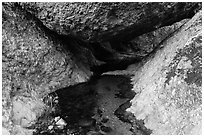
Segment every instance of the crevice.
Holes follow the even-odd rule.
[[[128,27],[124,30],[122,30],[117,35],[113,36],[109,33],[104,33],[101,37],[101,41],[95,42],[83,40],[79,37],[71,35],[62,35],[46,27],[40,20],[17,3],[15,3],[13,7],[13,11],[20,12],[17,10],[21,10],[27,20],[32,20],[45,34],[53,42],[61,46],[54,48],[62,53],[66,53],[72,57],[76,65],[81,64],[93,73],[93,74],[88,81],[67,87],[59,89],[46,96],[43,100],[47,107],[43,115],[39,117],[36,123],[26,128],[34,130],[33,134],[46,134],[44,135],[53,134],[96,135],[117,135],[121,134],[136,135],[149,135],[153,132],[145,126],[144,120],[138,120],[133,113],[126,111],[132,105],[131,100],[135,97],[136,93],[132,89],[130,77],[121,75],[105,75],[102,73],[118,70],[125,70],[130,64],[138,63],[153,57],[157,51],[163,48],[161,45],[168,38],[173,35],[173,33],[182,27],[182,26],[169,35],[158,44],[149,52],[143,51],[138,47],[130,44],[130,42],[133,38],[165,26],[171,25],[176,22],[186,18],[191,18],[195,13],[194,9],[198,9],[198,4],[196,4],[189,9],[187,13],[179,12],[179,16],[174,15],[176,11],[184,9],[185,4],[178,4],[178,6],[170,10],[175,10],[162,17],[155,16],[147,17],[145,21]],[[200,85],[199,77],[193,81],[195,84],[195,80]],[[16,96],[12,91],[10,96]],[[4,20],[7,16],[3,14]],[[186,78],[186,82],[192,82],[187,79]],[[196,74],[193,73],[191,77]]]
[[[144,122],[135,118],[132,113],[127,112],[126,109],[131,106],[130,100],[135,96],[135,92],[131,90],[132,86],[130,83],[130,78],[126,76],[103,75],[99,78],[93,78],[87,82],[86,82],[60,89],[54,92],[49,94],[45,99],[44,97],[44,102],[49,106],[48,109],[49,111],[40,117],[35,125],[29,128],[35,129],[34,134],[64,134],[87,135],[94,135],[92,134],[101,135],[113,135],[124,134],[147,135],[152,132],[144,126]],[[65,123],[69,123],[61,127],[58,123],[59,119]]]
[[[149,53],[145,53],[145,55],[137,54],[142,51],[135,46],[129,46],[128,42],[134,38],[157,29],[161,27],[172,25],[174,23],[186,18],[191,18],[195,14],[194,10],[199,8],[199,4],[197,2],[186,11],[189,11],[184,13],[180,11],[177,16],[173,14],[179,9],[186,9],[181,7],[186,5],[181,3],[173,9],[171,7],[172,12],[164,12],[169,14],[164,16],[167,18],[161,16],[161,20],[158,16],[153,16],[144,19],[147,21],[142,21],[142,24],[135,24],[127,28],[116,36],[109,39],[104,38],[110,36],[104,33],[103,42],[92,42],[83,40],[77,36],[69,35],[60,35],[55,31],[48,28],[36,17],[31,13],[26,8],[21,6],[19,3],[15,3],[14,7],[19,10],[26,12],[27,18],[32,18],[35,22],[44,32],[53,42],[60,43],[62,47],[56,47],[56,50],[59,50],[61,52],[65,52],[67,51],[72,53],[76,61],[76,63],[81,62],[86,68],[91,70],[94,75],[100,75],[105,72],[117,70],[122,70],[126,69],[128,65],[135,63],[140,62],[145,58],[149,56],[159,48],[159,44],[155,49]],[[147,27],[141,27],[145,25]],[[103,63],[98,63],[101,61]],[[159,26],[156,24],[160,24]],[[131,52],[127,51],[130,50]]]
[[[195,14],[197,10],[201,9],[201,5],[200,7],[199,3],[194,3],[194,5],[189,8],[191,9],[186,10],[181,6],[186,6],[185,3],[180,2],[178,5],[173,8],[170,8],[169,11],[166,11],[162,13],[164,15],[156,16],[151,16],[147,17],[141,21],[141,23],[134,24],[125,29],[120,31],[121,32],[116,34],[118,35],[113,35],[114,31],[105,33],[100,36],[101,41],[111,41],[116,42],[120,41],[121,42],[125,41],[129,41],[136,37],[141,35],[155,30],[161,27],[172,25],[173,23],[178,22],[184,19],[188,18],[192,18]],[[187,6],[186,8],[188,8]]]

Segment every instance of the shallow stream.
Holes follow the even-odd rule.
[[[64,88],[58,90],[48,95],[44,100],[47,105],[50,106],[47,112],[43,116],[39,118],[37,123],[32,127],[35,129],[34,134],[58,134],[91,135],[138,135],[149,134],[152,132],[144,127],[144,122],[136,119],[132,113],[125,111],[131,105],[130,101],[136,94],[131,90],[132,88],[131,82],[129,77],[120,75],[104,75],[97,79],[93,79],[87,82]]]

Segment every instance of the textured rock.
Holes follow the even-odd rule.
[[[201,126],[202,122],[202,93],[201,89],[202,73],[201,65],[202,59],[202,49],[201,20],[202,16],[200,11],[186,24],[177,32],[163,42],[162,45],[163,48],[147,59],[145,64],[139,68],[132,79],[134,86],[134,90],[137,94],[132,101],[132,106],[127,110],[134,113],[135,117],[138,119],[144,120],[146,127],[152,130],[152,134],[201,134],[202,128]]]
[[[34,14],[42,21],[44,25],[60,34],[64,34],[66,35],[71,34],[76,35],[85,40],[98,41],[112,41],[113,39],[117,41],[124,41],[154,30],[158,28],[163,26],[170,25],[175,22],[179,21],[185,18],[191,18],[194,14],[195,10],[197,10],[202,6],[197,3],[166,3],[168,2],[160,3],[127,3],[121,2],[113,3],[86,3],[82,2],[74,3],[45,3],[39,2],[37,3],[21,3],[21,5],[24,5],[26,9]]]
[[[11,134],[22,134],[33,133],[24,131],[24,129],[19,131],[18,128],[27,127],[31,125],[44,110],[44,105],[42,101],[43,97],[59,88],[75,84],[81,82],[87,81],[91,74],[89,70],[82,66],[84,64],[76,61],[71,52],[62,50],[63,43],[47,33],[38,20],[33,16],[24,11],[24,10],[15,3],[3,3],[2,35],[2,94],[3,116],[2,120],[3,122],[3,126],[11,132]]]
[[[144,57],[153,51],[154,49],[159,47],[163,41],[169,37],[176,31],[186,23],[189,19],[185,19],[183,20],[175,23],[170,26],[165,26],[155,30],[156,31],[149,32],[135,38],[129,42],[130,47],[131,46],[136,48],[136,50],[135,50],[139,57],[140,56],[144,56]],[[127,47],[128,45],[127,43],[127,46],[124,47]],[[131,50],[131,48],[128,49]]]
[[[166,39],[169,37],[182,26],[190,19],[185,19],[183,20],[175,23],[170,26],[168,26],[162,27],[156,30],[142,35],[137,37],[130,41],[122,42],[107,42],[99,44],[94,47],[98,50],[93,50],[93,53],[96,58],[102,61],[106,62],[106,64],[103,64],[99,66],[93,67],[92,71],[102,72],[100,73],[104,72],[116,70],[121,70],[125,69],[131,64],[136,62],[140,62],[140,61],[151,53],[156,51],[157,49],[161,48],[161,43]],[[99,49],[102,47],[104,49]]]
[[[32,130],[25,129],[33,124],[38,117],[44,112],[45,106],[42,100],[47,94],[61,88],[87,81],[91,75],[90,68],[106,63],[103,67],[95,69],[97,73],[118,69],[125,69],[127,65],[136,61],[141,61],[149,53],[157,50],[158,45],[162,43],[159,48],[168,43],[164,41],[167,37],[184,24],[186,20],[173,25],[169,27],[161,28],[162,27],[193,16],[197,10],[201,8],[200,3],[3,3],[2,26],[2,103],[3,107],[2,114],[2,121],[5,134],[31,134]],[[146,102],[142,105],[137,106],[137,101],[143,100],[142,95],[147,93],[149,95],[148,89],[154,90],[161,85],[155,86],[154,81],[159,82],[166,81],[166,87],[161,87],[169,93],[157,90],[158,94],[152,93],[154,96],[161,95],[158,93],[162,92],[164,100],[169,100],[174,103],[176,108],[181,107],[183,110],[177,109],[165,110],[166,115],[161,114],[159,109],[157,113],[165,117],[174,112],[172,117],[185,118],[179,115],[179,112],[190,115],[200,114],[199,108],[193,104],[200,105],[200,94],[201,76],[200,63],[188,58],[194,58],[194,56],[188,56],[188,49],[194,55],[201,47],[196,48],[191,51],[194,46],[183,48],[187,39],[197,34],[196,30],[192,29],[199,25],[199,19],[192,26],[184,25],[183,30],[174,36],[168,39],[170,44],[166,46],[164,54],[160,50],[154,59],[156,63],[149,62],[135,74],[135,91],[138,93],[136,89],[145,88],[138,100],[134,99],[132,109],[133,112],[143,106],[149,111],[149,108],[145,106]],[[160,126],[160,124],[152,125],[151,124],[154,115],[150,115],[145,123],[148,128],[153,130],[153,134],[160,134],[165,128],[169,129],[167,134],[180,134],[179,129],[175,131],[174,124],[171,132],[168,124]],[[181,79],[182,86],[175,85],[174,79]],[[140,119],[144,119],[143,109],[140,116],[139,112],[134,114]],[[173,96],[181,96],[186,95],[180,100],[174,100]],[[199,40],[200,35],[196,35],[192,41]],[[199,121],[199,116],[193,117],[191,120]],[[179,119],[177,123],[190,123]],[[146,76],[152,74],[158,77],[154,78]],[[175,87],[175,90],[170,97],[172,87]],[[181,92],[175,92],[180,89],[187,88]],[[187,96],[186,91],[189,91],[191,96]],[[195,109],[185,110],[190,107],[195,107]],[[187,102],[178,104],[186,99],[187,97]],[[163,58],[165,64],[160,63]],[[194,104],[190,102],[193,97]],[[158,100],[155,104],[162,102]],[[195,55],[200,56],[201,52]],[[159,104],[153,107],[158,108]],[[155,66],[160,70],[155,70]],[[190,91],[195,91],[196,95]],[[91,41],[83,41],[83,39]],[[156,31],[150,32],[156,29]],[[144,84],[143,81],[148,84]]]
[[[168,2],[160,3],[119,3],[121,2],[113,3],[83,3],[85,2],[71,3],[67,2],[61,3],[41,3],[43,2],[31,3],[27,3],[17,3],[23,7],[23,9],[28,11],[35,16],[48,28],[54,32],[60,34],[61,37],[67,36],[71,36],[84,41],[78,42],[74,42],[72,46],[66,47],[80,60],[87,60],[83,64],[88,64],[91,62],[96,62],[90,64],[92,72],[100,74],[101,73],[118,69],[125,69],[130,64],[140,61],[157,47],[159,43],[180,27],[185,21],[172,25],[174,23],[193,16],[201,7],[201,3],[166,3]],[[94,57],[102,62],[92,61]],[[162,26],[168,26],[167,28]],[[83,58],[89,58],[88,60]],[[158,28],[162,29],[157,30]]]

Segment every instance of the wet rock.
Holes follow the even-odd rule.
[[[127,102],[119,106],[119,108],[117,108],[117,109],[114,113],[119,119],[125,122],[127,122],[131,123],[131,116],[133,116],[133,114],[129,112],[128,112],[125,110],[131,106],[130,100],[129,102],[128,100]]]
[[[91,118],[86,118],[88,119],[80,119],[78,123],[79,126],[84,127],[88,127],[95,126],[96,122],[96,120]]]
[[[117,87],[119,88],[119,90],[117,94],[116,95],[115,93],[116,97],[125,98],[131,99],[134,98],[134,97],[136,94],[132,89],[131,81],[130,78],[126,77],[124,77],[122,81],[119,83]]]

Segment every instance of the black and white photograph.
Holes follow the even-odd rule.
[[[1,135],[7,135],[202,135],[202,1],[141,1],[53,1],[25,1],[1,1],[1,42],[1,70],[1,106],[2,118]]]

